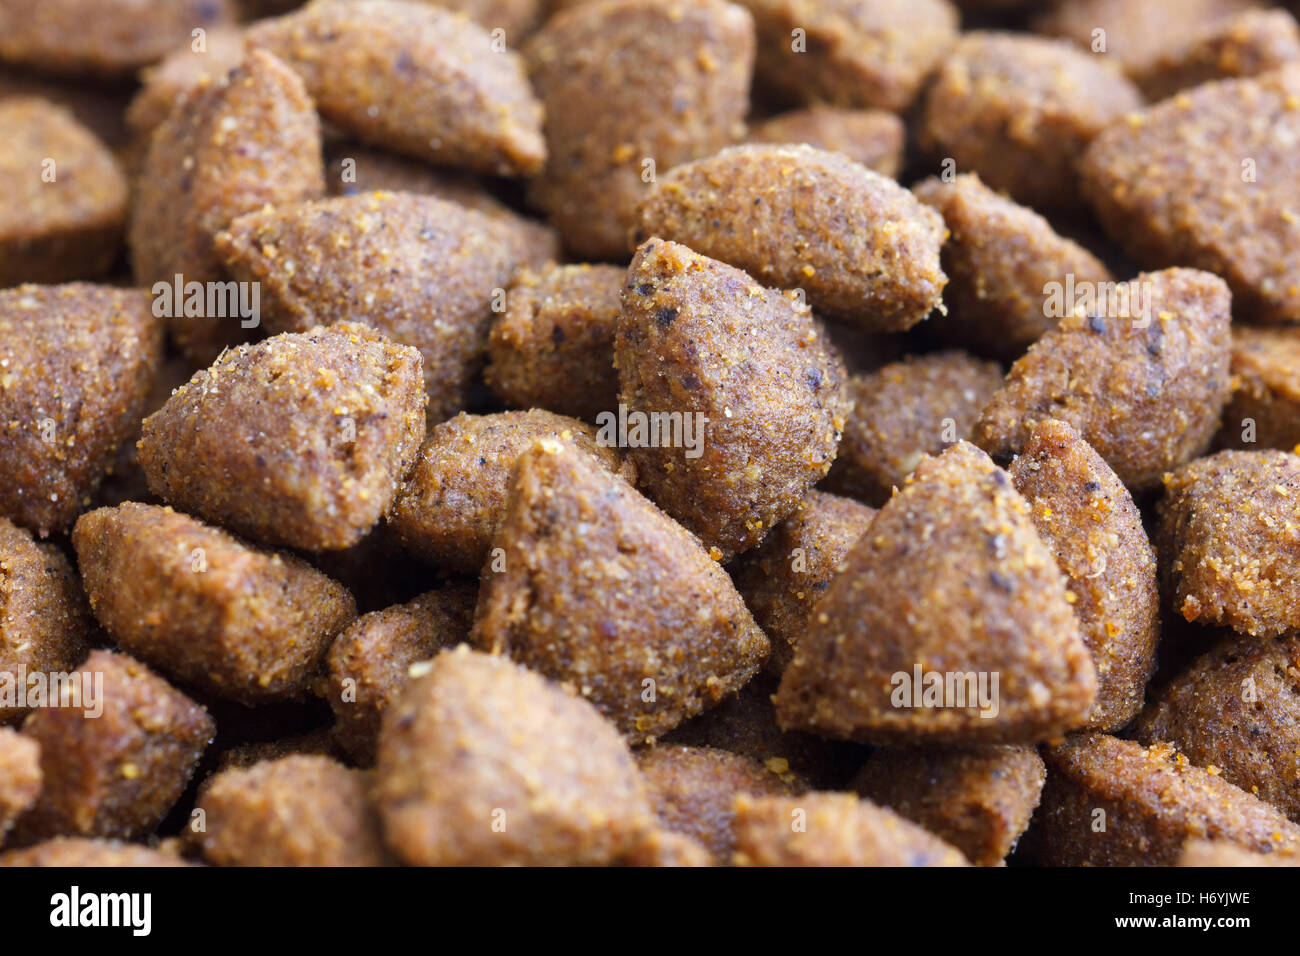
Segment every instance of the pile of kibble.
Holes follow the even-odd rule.
[[[0,6],[0,865],[1300,865],[1300,27],[1286,7],[1252,0],[12,0]]]

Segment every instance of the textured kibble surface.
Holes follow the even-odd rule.
[[[120,868],[177,867],[190,865],[182,857],[134,843],[113,839],[61,836],[23,848],[0,853],[0,867],[109,867]]]
[[[1231,373],[1232,393],[1224,412],[1219,442],[1227,447],[1292,449],[1300,444],[1300,330],[1287,327],[1275,328],[1254,328],[1239,326],[1232,329]]]
[[[895,114],[882,110],[840,108],[820,104],[801,110],[795,110],[775,116],[751,127],[747,140],[756,143],[805,144],[825,151],[842,153],[851,159],[885,176],[896,177],[902,162],[905,143],[905,125]]]
[[[32,738],[6,727],[0,727],[0,846],[17,817],[35,803],[41,791],[42,781],[39,744]]]

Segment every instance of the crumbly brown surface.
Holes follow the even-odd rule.
[[[1149,747],[1101,734],[1077,736],[1043,751],[1049,774],[1040,806],[1022,844],[1030,859],[1045,865],[1160,866],[1174,864],[1188,839],[1225,841],[1246,850],[1262,853],[1296,852],[1300,847],[1300,829],[1274,808],[1211,773],[1196,767],[1170,744],[1159,743]]]
[[[80,283],[52,286],[25,285],[0,292],[0,514],[44,536],[67,528],[91,499],[121,444],[133,433],[162,358],[163,328],[151,311],[148,293]]]
[[[1173,269],[1140,275],[1090,310],[1085,299],[1011,367],[1004,388],[992,398],[975,428],[973,441],[1000,461],[1024,450],[1030,424],[1052,418],[1070,423],[1134,493],[1157,488],[1164,473],[1204,453],[1218,427],[1221,411],[1229,393],[1231,297],[1222,278],[1192,269]]]
[[[714,153],[743,134],[754,51],[753,20],[743,8],[720,0],[601,0],[558,12],[525,47],[532,83],[546,110],[547,165],[530,189],[531,202],[547,212],[574,254],[591,259],[625,259],[629,250],[625,233],[634,224],[636,206],[657,179],[681,163]]]
[[[656,503],[725,559],[755,546],[790,513],[831,467],[849,409],[844,365],[807,308],[789,294],[763,287],[747,274],[676,243],[652,239],[642,245],[628,270],[617,327],[615,358],[620,380],[620,416],[626,405],[628,455],[636,465],[638,481]],[[633,416],[647,434],[638,439]],[[605,422],[602,431],[614,431],[614,422]]]
[[[205,84],[218,83],[244,59],[245,48],[242,30],[231,26],[206,31],[201,49],[196,49],[194,42],[178,46],[155,64],[141,71],[141,85],[125,113],[125,120],[133,135],[145,139],[159,126],[190,91]]]
[[[840,152],[857,162],[885,176],[897,177],[902,163],[906,130],[903,121],[895,114],[884,110],[868,109],[854,109],[815,104],[804,109],[789,111],[755,124],[749,130],[747,141],[754,143],[804,144],[829,152]]]
[[[389,509],[399,483],[413,463],[424,433],[424,396],[419,352],[389,341],[367,326],[344,322],[329,327],[283,335],[227,352],[209,369],[199,372],[144,424],[138,455],[152,490],[169,503],[258,541],[313,550],[345,548],[360,541]]]
[[[968,440],[981,413],[1003,382],[1002,369],[995,363],[980,360],[964,352],[954,351],[907,357],[868,374],[851,377],[848,391],[853,404],[835,462],[828,475],[824,487],[877,506],[888,500],[926,454],[938,454],[957,440]]]
[[[942,65],[926,96],[920,138],[924,150],[937,162],[952,159],[958,171],[974,171],[991,188],[1008,193],[1019,202],[1038,208],[1069,208],[1081,205],[1075,164],[1086,145],[1109,124],[1143,105],[1139,91],[1112,65],[1066,42],[1006,33],[978,32],[965,34]]]
[[[1223,424],[1218,439],[1219,445],[1238,448],[1271,448],[1290,450],[1300,444],[1300,329],[1288,327],[1272,328],[1254,328],[1238,326],[1232,329],[1231,373],[1232,393],[1223,415]]]
[[[466,18],[433,4],[375,0],[317,0],[305,8],[247,28],[248,46],[276,54],[301,76],[322,117],[358,138],[428,161],[502,175],[535,174],[546,161],[546,146],[540,130],[542,109],[528,84],[521,58],[513,50],[495,51],[488,31]]]
[[[35,740],[7,727],[0,726],[0,846],[4,845],[6,835],[17,817],[36,802],[42,786],[42,775],[40,763],[40,746]]]
[[[1185,843],[1176,865],[1183,867],[1300,867],[1300,854],[1280,853],[1263,854],[1244,849],[1234,844],[1224,841],[1192,839]]]
[[[735,146],[662,175],[653,190],[638,206],[635,236],[639,243],[653,236],[688,245],[694,251],[748,271],[761,284],[804,291],[807,303],[826,315],[852,321],[867,331],[900,332],[923,320],[939,303],[947,279],[940,266],[940,246],[944,237],[943,218],[896,183],[841,155],[804,146],[756,145]]]
[[[73,531],[73,541],[93,613],[124,650],[171,677],[219,696],[252,705],[302,695],[320,668],[332,640],[356,615],[355,601],[342,586],[297,558],[253,548],[231,535],[167,508],[129,503],[84,514]]]
[[[193,865],[179,856],[142,845],[112,839],[60,836],[20,849],[16,849],[0,854],[0,867],[93,867],[100,868],[179,867]]]
[[[500,550],[500,568],[485,565],[472,640],[479,648],[505,655],[566,685],[608,716],[631,743],[648,742],[739,688],[755,673],[769,652],[769,645],[726,574],[696,539],[589,454],[562,442],[542,440],[521,455],[512,472],[505,510],[492,545]]]
[[[1033,747],[993,745],[962,750],[942,749],[894,748],[876,751],[853,781],[853,790],[862,797],[889,808],[951,844],[978,866],[1001,866],[1028,825],[1038,803],[1046,775],[1045,766]]]
[[[1087,726],[1113,731],[1127,724],[1142,707],[1144,690],[1154,671],[1157,641],[1160,633],[1156,557],[1132,497],[1116,475],[1071,426],[1061,421],[1047,420],[1031,426],[1024,451],[1008,469],[1013,483],[1029,504],[1034,523],[1067,579],[1075,610],[1097,674],[1097,696]]]

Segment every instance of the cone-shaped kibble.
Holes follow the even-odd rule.
[[[138,454],[151,490],[170,504],[257,541],[312,550],[342,549],[358,543],[386,512],[399,483],[414,460],[424,433],[424,397],[420,355],[415,349],[394,344],[369,327],[351,322],[297,334],[285,334],[225,353],[210,369],[201,370],[144,424]]]
[[[657,187],[638,207],[636,239],[661,236],[747,271],[761,284],[805,291],[809,305],[828,316],[849,320],[872,332],[902,331],[921,321],[938,305],[947,280],[940,266],[940,249],[945,233],[942,217],[894,181],[840,155],[808,146],[740,145],[674,169],[660,177]]]
[[[882,508],[814,610],[813,620],[781,682],[776,701],[781,725],[869,743],[966,742],[1028,742],[1044,739],[1085,722],[1094,702],[1097,678],[1068,598],[1065,579],[1033,525],[1029,507],[1006,474],[975,447],[961,441],[939,457],[924,459],[904,489]]]
[[[638,846],[655,823],[634,758],[616,731],[588,703],[505,658],[482,654],[461,646],[419,666],[396,705],[386,713],[381,733],[373,798],[381,816],[388,846],[403,862],[418,865],[604,865]]]
[[[1084,640],[1091,652],[1098,679],[1097,699],[1087,725],[1101,729],[1117,729],[1130,721],[1142,707],[1146,685],[1154,671],[1156,645],[1159,634],[1159,601],[1155,555],[1131,495],[1098,454],[1067,423],[1051,420],[1032,425],[1024,452],[1009,469],[1014,485],[1030,504],[1034,523],[1067,579]]]
[[[626,423],[612,413],[598,417],[603,433],[617,430],[637,468],[639,480],[659,506],[726,558],[754,547],[773,527],[791,513],[830,467],[850,408],[844,366],[823,331],[792,294],[766,289],[745,273],[672,242],[652,239],[642,245],[629,268],[615,345]]]
[[[737,689],[756,672],[770,648],[726,574],[691,535],[588,454],[557,442],[540,442],[520,457],[512,476],[506,512],[493,543],[503,551],[504,571],[485,567],[473,643],[484,649],[507,654],[524,665],[571,686],[613,721],[631,742],[650,740]]]
[[[323,118],[355,136],[437,164],[468,167],[485,173],[508,175],[537,172],[547,157],[541,130],[542,109],[529,86],[520,56],[511,50],[498,48],[488,31],[466,18],[432,4],[387,0],[320,0],[286,16],[258,23],[247,31],[250,48],[269,50],[284,59],[302,77]]]
[[[242,281],[260,284],[264,324],[271,333],[296,332],[345,320],[367,324],[395,341],[421,350],[431,423],[443,420],[463,407],[469,382],[486,347],[494,298],[510,281],[521,252],[508,230],[496,221],[457,204],[430,197],[393,193],[368,194],[278,206],[240,217],[216,238],[216,249],[231,274]]]
[[[1052,418],[1070,423],[1134,493],[1158,486],[1164,473],[1204,452],[1218,427],[1222,408],[1229,395],[1231,296],[1222,278],[1192,269],[1170,269],[1142,275],[1103,294],[1101,289],[1076,290],[1076,302],[1063,302],[1068,313],[1056,329],[1042,336],[1010,370],[1004,388],[994,396],[975,427],[973,441],[1001,461],[1023,450],[1032,423]]]
[[[170,307],[165,310],[172,336],[189,359],[204,364],[212,361],[225,345],[247,339],[253,315],[245,315],[225,296],[220,305],[205,290],[202,309],[190,308],[186,284],[220,282],[225,276],[213,248],[213,237],[239,215],[269,205],[318,197],[324,192],[319,121],[300,79],[283,63],[267,53],[253,53],[228,78],[197,87],[152,135],[131,212],[129,233],[136,283],[150,288],[161,282],[168,287]],[[179,282],[183,297],[174,292]]]
[[[53,286],[25,285],[0,292],[0,515],[43,536],[68,527],[95,492],[119,448],[136,427],[162,359],[163,332],[161,323],[153,316],[146,292],[80,283]]]

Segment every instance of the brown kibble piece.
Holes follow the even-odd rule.
[[[1083,192],[1109,234],[1140,264],[1156,268],[1167,265],[1193,266],[1220,274],[1232,288],[1238,317],[1276,323],[1300,321],[1300,232],[1296,228],[1300,156],[1288,144],[1300,136],[1300,65],[1293,65],[1257,78],[1209,83],[1177,95],[1122,123],[1117,123],[1098,136],[1081,159]]]
[[[1097,451],[1131,491],[1137,493],[1157,487],[1164,473],[1204,452],[1218,427],[1221,410],[1229,392],[1230,315],[1231,295],[1219,277],[1189,268],[1142,274],[1087,310],[1082,303],[1012,366],[1003,389],[994,396],[975,427],[973,441],[1000,461],[1024,450],[1030,424],[1052,418],[1068,422]]]
[[[790,797],[752,797],[741,793],[735,800],[736,864],[752,866],[861,866],[892,867],[965,866],[970,865],[956,848],[888,809],[845,793],[809,793]],[[802,828],[796,829],[795,822],[802,822]]]
[[[700,0],[687,4],[663,0],[605,0],[558,12],[529,42],[525,50],[534,85],[546,108],[547,167],[529,192],[532,201],[547,212],[574,254],[589,259],[626,259],[626,232],[635,222],[635,207],[656,177],[678,164],[714,153],[743,134],[754,52],[753,19],[741,7],[718,0]]]
[[[1193,839],[1184,844],[1177,865],[1181,867],[1300,867],[1300,853],[1290,854],[1281,852],[1266,854],[1246,850],[1230,842]]]
[[[1112,470],[1069,424],[1049,419],[1031,426],[1024,451],[1010,466],[1011,479],[1030,505],[1032,518],[1045,544],[1054,554],[1074,597],[1073,606],[1097,673],[1099,691],[1087,725],[1102,730],[1118,729],[1129,722],[1142,707],[1145,688],[1154,671],[1156,646],[1160,633],[1156,559],[1134,500]]]
[[[976,359],[968,353],[953,351],[908,357],[870,373],[851,377],[848,390],[854,406],[846,424],[839,451],[824,487],[877,506],[886,502],[926,454],[937,455],[956,441],[969,439],[983,409],[1003,384],[1002,370],[997,364]]]
[[[343,321],[371,326],[396,342],[418,348],[422,356],[430,424],[442,420],[462,409],[470,382],[486,347],[494,298],[507,285],[522,258],[518,235],[479,213],[433,197],[394,193],[371,193],[266,209],[237,219],[216,239],[217,252],[236,278],[261,284],[265,324],[271,332],[298,332]]]
[[[129,234],[136,283],[148,287],[194,283],[219,283],[225,276],[213,245],[214,236],[238,216],[265,206],[313,198],[324,193],[319,122],[300,79],[283,63],[265,52],[254,52],[227,77],[197,86],[153,133],[132,207]],[[212,362],[225,346],[248,337],[247,322],[259,317],[235,314],[226,296],[216,314],[191,315],[186,296],[170,295],[168,314],[170,334],[188,358],[199,364]]]
[[[537,271],[520,272],[507,292],[507,308],[492,327],[488,348],[489,360],[484,379],[501,401],[518,408],[540,407],[592,423],[600,412],[617,409],[619,381],[614,362],[614,342],[626,270],[612,265],[551,265]]]
[[[1018,357],[1038,338],[1055,327],[1063,314],[1054,312],[1051,291],[1058,286],[1063,297],[1066,285],[1112,282],[1111,273],[1094,255],[1075,243],[1056,234],[1046,219],[987,188],[975,174],[962,174],[949,183],[933,177],[913,187],[918,198],[942,213],[950,234],[942,250],[942,266],[950,281],[944,292],[950,314],[935,320],[931,332],[945,342],[960,344],[982,354],[1009,361]]]
[[[995,745],[963,750],[899,748],[876,751],[853,782],[853,789],[861,796],[889,808],[952,844],[977,866],[1001,866],[1028,825],[1040,797],[1046,774],[1043,762],[1032,747]]]
[[[755,145],[737,146],[663,174],[651,194],[638,205],[637,241],[656,236],[684,244],[697,252],[743,269],[764,285],[804,290],[809,306],[830,316],[852,321],[871,332],[903,331],[924,319],[937,306],[947,279],[940,267],[940,247],[944,237],[943,218],[896,183],[841,155],[803,146]]]
[[[125,122],[136,137],[147,138],[167,117],[174,107],[194,89],[205,84],[218,83],[243,60],[245,51],[244,37],[241,29],[231,26],[207,30],[201,52],[188,42],[172,50],[156,64],[141,71],[141,86],[125,112]]]
[[[264,761],[247,768],[224,770],[205,782],[195,805],[204,812],[204,829],[194,838],[206,861],[221,866],[271,866],[350,867],[382,866],[386,858],[377,817],[369,804],[367,774],[322,756],[292,756]]]
[[[23,282],[56,283],[78,278],[95,279],[110,271],[120,252],[128,198],[127,182],[111,152],[66,109],[34,96],[0,99],[0,126],[6,136],[0,151],[0,180],[6,184],[4,200],[0,205],[0,288]]]
[[[36,741],[9,728],[0,726],[0,846],[4,845],[6,835],[17,817],[36,802],[42,787],[42,775],[40,761],[40,746]]]
[[[806,788],[789,773],[784,778],[748,758],[722,750],[674,745],[660,745],[637,752],[638,764],[645,779],[650,802],[664,828],[694,838],[706,847],[720,864],[729,864],[736,847],[733,831],[735,797],[742,793],[752,796],[786,796],[801,792]]]
[[[1172,866],[1188,838],[1222,840],[1256,853],[1300,852],[1300,829],[1274,808],[1216,776],[1194,766],[1171,745],[1160,743],[1151,747],[1105,735],[1079,735],[1043,751],[1049,774],[1039,809],[1023,843],[1029,857],[1046,866]],[[1104,830],[1095,824],[1104,818]]]
[[[58,286],[22,286],[0,292],[0,514],[43,535],[66,529],[89,502],[121,444],[133,433],[162,358],[163,332],[145,292],[76,283]]]
[[[216,728],[207,712],[138,662],[122,654],[95,649],[74,675],[72,685],[83,691],[79,701],[72,697],[72,706],[34,708],[23,724],[23,733],[40,743],[44,786],[37,804],[18,821],[14,837],[24,843],[57,835],[132,837],[149,833],[178,799]]]
[[[628,271],[614,351],[620,379],[620,414],[603,416],[601,434],[619,432],[619,444],[625,438],[641,484],[656,503],[725,559],[753,547],[797,505],[830,468],[849,409],[844,365],[807,308],[786,293],[764,288],[744,272],[697,254],[683,245],[652,238],[639,249]],[[669,417],[654,436],[653,423],[667,412]],[[627,411],[626,437],[621,422],[624,404]]]
[[[927,94],[920,135],[921,146],[936,160],[953,160],[958,170],[978,173],[987,185],[1035,208],[1068,208],[1081,205],[1075,164],[1088,143],[1111,122],[1142,106],[1142,97],[1131,83],[1101,59],[1066,42],[1008,33],[975,32],[965,34],[947,59]]]
[[[897,177],[902,161],[905,142],[905,126],[899,116],[884,110],[850,109],[817,104],[810,107],[781,114],[754,125],[750,130],[747,141],[754,143],[805,144],[825,151],[843,153],[851,159],[885,176]]]
[[[764,669],[778,677],[788,666],[798,642],[809,625],[815,602],[827,588],[854,544],[871,523],[876,510],[853,500],[813,490],[786,519],[777,525],[761,546],[740,557],[730,569],[735,585],[773,647]]]
[[[624,866],[643,867],[709,867],[715,865],[714,855],[702,844],[689,836],[664,829],[654,829],[647,834],[638,845],[628,852],[620,861]]]
[[[211,30],[234,20],[233,0],[6,0],[0,7],[0,60],[48,72],[123,78],[182,44],[189,43],[194,29]]]
[[[618,450],[598,443],[595,431],[582,422],[538,409],[483,415],[462,414],[431,429],[397,496],[388,523],[403,546],[429,563],[453,572],[477,574],[489,558],[494,534],[505,511],[510,473],[520,455],[538,439],[566,440],[610,471],[631,480],[636,472],[621,463]]]
[[[98,619],[124,650],[175,679],[222,697],[251,705],[304,695],[309,681],[320,669],[332,639],[356,616],[355,602],[343,587],[297,558],[258,550],[223,532],[165,507],[128,503],[83,514],[73,531],[73,541],[92,609]]]
[[[1067,597],[1066,582],[1036,530],[1027,505],[1004,472],[973,446],[961,441],[937,458],[924,458],[904,489],[881,509],[814,610],[814,618],[782,680],[775,703],[782,726],[879,744],[1032,742],[1084,723],[1097,693],[1095,672]]]
[[[1165,597],[1187,621],[1224,625],[1253,636],[1274,636],[1300,626],[1300,528],[1296,524],[1297,498],[1300,493],[1300,455],[1271,450],[1258,452],[1226,451],[1197,460],[1166,476],[1164,498],[1157,504],[1160,523],[1157,538]]]
[[[520,456],[511,478],[505,514],[492,544],[502,552],[503,571],[485,568],[472,640],[479,648],[509,655],[521,664],[571,686],[611,719],[630,742],[651,740],[745,684],[766,657],[770,647],[726,575],[697,540],[590,455],[566,444],[541,441]]]
[[[138,453],[151,489],[171,504],[257,541],[312,550],[345,548],[360,541],[389,509],[399,483],[414,461],[424,434],[424,397],[419,353],[359,324],[343,323],[298,334],[286,334],[227,352],[209,369],[200,371],[145,423]]]
[[[52,867],[57,868],[80,867],[107,868],[182,867],[193,865],[179,856],[144,846],[111,839],[60,836],[30,846],[0,854],[0,867]]]
[[[433,657],[439,650],[468,640],[477,589],[469,585],[451,585],[425,593],[409,602],[363,616],[339,635],[329,650],[328,700],[335,716],[334,738],[359,765],[368,766],[373,763],[383,713],[396,701],[408,677],[409,666]]]
[[[1196,765],[1222,774],[1224,779],[1270,803],[1294,821],[1300,820],[1300,637],[1294,633],[1275,640],[1227,639],[1163,688],[1135,725],[1135,738],[1146,744],[1163,741],[1173,744]]]
[[[1254,328],[1239,326],[1232,329],[1231,375],[1232,394],[1223,416],[1223,425],[1217,442],[1227,447],[1293,449],[1300,444],[1300,328]]]
[[[398,703],[386,714],[380,739],[374,798],[383,820],[388,846],[405,862],[418,865],[598,865],[611,862],[638,845],[654,821],[634,759],[616,731],[588,703],[505,658],[477,653],[463,646],[440,654],[407,684]]]
[[[92,619],[75,572],[57,545],[37,543],[29,532],[0,517],[0,724],[15,721],[27,712],[14,699],[29,674],[62,673],[72,669],[84,656],[92,629]]]
[[[248,28],[251,49],[266,49],[283,59],[302,77],[323,118],[357,137],[429,161],[503,175],[537,173],[547,156],[540,129],[542,109],[530,89],[519,54],[494,50],[490,33],[470,20],[434,5],[386,0],[317,0],[301,10]]]
[[[959,22],[957,10],[946,0],[873,0],[869,4],[847,0],[741,0],[754,15],[758,38],[757,74],[759,85],[787,98],[803,101],[825,101],[844,106],[878,108],[901,113],[910,105],[930,73],[956,39]]]

